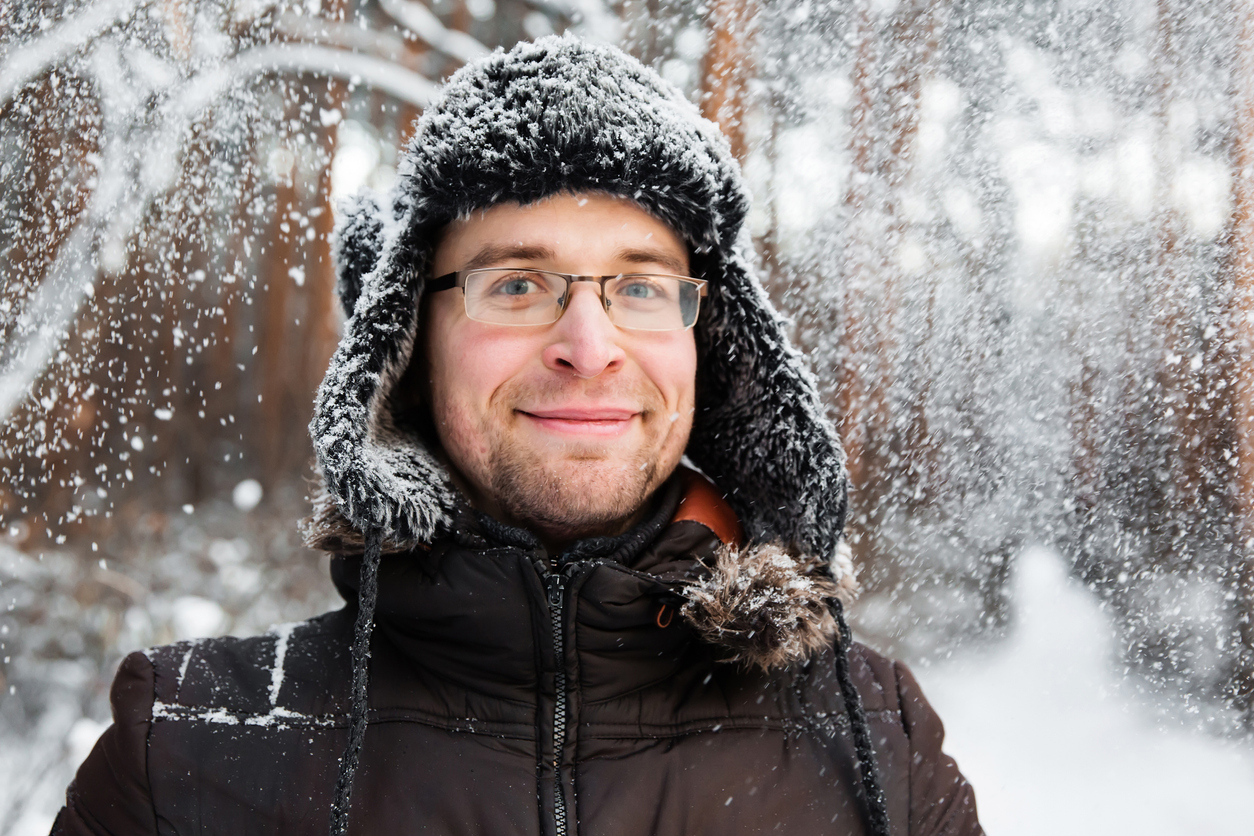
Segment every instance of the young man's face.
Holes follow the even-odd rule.
[[[596,283],[572,283],[568,306],[558,322],[546,325],[499,325],[469,320],[461,290],[432,293],[424,298],[428,394],[436,431],[459,482],[480,509],[530,528],[553,546],[580,537],[621,532],[642,515],[647,498],[674,471],[686,447],[694,411],[696,352],[693,330],[643,331],[615,327],[602,306]],[[474,266],[525,267],[593,276],[648,272],[690,276],[686,246],[667,225],[624,199],[589,193],[557,196],[531,205],[501,204],[449,225],[434,253],[434,276]]]

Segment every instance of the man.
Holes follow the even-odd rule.
[[[550,37],[462,68],[419,122],[393,195],[353,203],[336,232],[341,297],[351,317],[320,392],[311,431],[326,489],[307,531],[312,544],[336,553],[332,573],[348,607],[262,637],[179,644],[128,656],[113,687],[115,719],[72,783],[54,833],[323,833],[331,833],[632,834],[979,834],[972,791],[941,748],[942,728],[907,670],[848,640],[839,602],[854,584],[839,544],[847,500],[842,453],[807,373],[749,268],[743,228],[747,199],[726,142],[677,91],[621,51]]]

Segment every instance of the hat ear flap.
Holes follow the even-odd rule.
[[[337,208],[337,219],[332,238],[332,256],[337,278],[336,289],[346,316],[351,317],[357,300],[361,293],[363,277],[372,272],[378,264],[385,245],[385,214],[379,194],[371,189],[364,189],[356,194],[339,202]]]
[[[697,395],[698,413],[686,453],[694,464],[725,491],[751,542],[787,544],[805,554],[831,559],[836,555],[848,506],[844,453],[832,423],[826,418],[816,384],[802,356],[789,344],[784,320],[775,312],[743,253],[748,247],[738,247],[704,277],[713,280],[709,302],[697,324],[699,366]]]

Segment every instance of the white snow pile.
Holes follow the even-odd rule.
[[[1171,725],[1117,672],[1114,629],[1095,597],[1067,575],[1063,559],[1050,550],[1036,549],[1025,551],[1016,567],[1013,593],[1018,618],[1009,640],[978,656],[969,654],[915,673],[946,726],[946,748],[975,787],[981,820],[989,834],[1032,836],[1135,834],[1142,836],[1246,836],[1254,831],[1254,746]]]

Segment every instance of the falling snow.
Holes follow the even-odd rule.
[[[333,295],[329,237],[339,199],[398,182],[398,150],[443,77],[489,48],[564,30],[628,47],[724,127],[754,198],[749,224],[766,285],[812,363],[826,405],[839,420],[854,484],[848,532],[864,593],[851,614],[861,639],[911,662],[947,724],[949,747],[973,781],[990,833],[1228,833],[1248,831],[1254,750],[1254,578],[1250,422],[1254,126],[1254,17],[1237,0],[977,3],[787,0],[772,3],[459,0],[352,2],[61,0],[0,9],[0,668],[0,833],[46,833],[71,775],[108,722],[107,686],[121,657],[138,648],[184,641],[183,677],[202,637],[274,631],[268,714],[153,706],[160,722],[318,725],[281,704],[290,623],[337,605],[323,557],[305,550],[295,524],[309,513],[309,412],[343,322]]]

